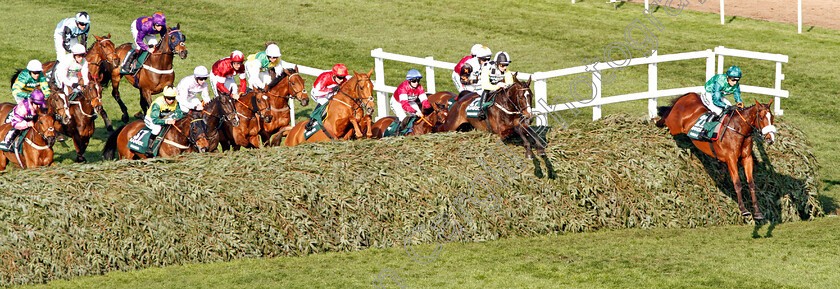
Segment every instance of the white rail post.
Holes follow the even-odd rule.
[[[540,78],[540,72],[537,72],[532,75],[535,79],[534,88],[535,98],[534,109],[541,114],[536,118],[536,125],[543,126],[547,126],[547,119],[546,114],[550,113],[547,106],[551,105],[547,101],[547,84],[545,78]]]
[[[646,13],[650,14],[649,9],[649,1],[647,0],[645,0],[645,13]]]
[[[658,85],[657,81],[658,73],[657,67],[657,63],[650,63],[648,69],[649,67],[648,76],[648,85],[649,93],[653,94],[656,93]],[[650,119],[656,118],[657,114],[657,97],[652,95],[648,101],[648,115]],[[655,60],[659,52],[654,50],[653,57]]]
[[[427,83],[426,88],[426,92],[429,93],[433,94],[436,92],[434,67],[432,66],[426,66],[426,81]],[[430,56],[425,58],[430,63],[434,60],[432,56]]]
[[[592,91],[595,95],[593,99],[594,103],[599,103],[601,99],[601,90],[602,86],[601,81],[601,75],[600,71],[596,70],[592,74]],[[593,121],[600,119],[602,116],[602,110],[601,105],[593,106]]]
[[[717,74],[721,74],[724,73],[724,56],[722,55],[718,55],[718,61],[717,70]]]
[[[782,72],[782,63],[780,62],[776,62],[775,85],[775,89],[780,90],[781,90],[781,82],[785,77],[785,76]],[[780,103],[781,97],[776,96],[774,100],[775,115],[783,115],[783,111],[780,106]]]
[[[375,84],[380,90],[385,88],[385,82],[384,80],[385,76],[384,69],[384,63],[382,57],[375,57],[375,68],[376,80]],[[387,93],[377,90],[377,102],[378,114],[376,120],[383,117],[387,116],[388,98]],[[383,52],[382,48],[378,48],[372,51],[380,53]]]
[[[295,117],[296,119],[295,112],[295,106],[294,104],[295,98],[293,97],[289,99],[290,116],[290,120],[291,120],[290,124],[293,128],[295,126],[296,122]]]
[[[704,83],[710,79],[715,75],[715,58],[716,54],[710,49],[705,50],[707,51],[708,55],[706,63],[706,79],[702,82]]]
[[[798,0],[797,4],[798,18],[798,33],[801,34],[802,32],[802,7],[801,0]]]
[[[724,25],[725,20],[724,11],[724,0],[720,0],[720,17],[721,25]]]

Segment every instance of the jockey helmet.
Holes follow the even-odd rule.
[[[487,47],[486,46],[482,46],[482,47],[478,49],[477,54],[474,55],[478,58],[490,58],[492,54],[491,50]]]
[[[729,77],[736,78],[741,78],[742,74],[741,69],[737,66],[731,66],[727,71],[726,75]]]
[[[277,58],[281,57],[281,53],[279,47],[275,44],[272,44],[268,45],[265,52],[268,57],[277,57]]]
[[[509,65],[511,61],[508,53],[503,51],[501,51],[496,53],[494,58],[497,65]]]
[[[243,62],[244,60],[244,56],[243,52],[239,51],[240,50],[236,50],[232,52],[230,58],[232,62]]]
[[[84,45],[80,44],[74,44],[71,48],[70,50],[73,55],[82,55],[86,54],[86,49]]]
[[[406,76],[406,80],[418,80],[422,78],[423,77],[419,71],[415,69],[412,69],[408,71]]]
[[[163,96],[166,98],[172,98],[176,97],[177,93],[177,90],[171,85],[167,86],[166,86],[163,91]]]
[[[88,13],[86,12],[78,12],[75,17],[75,21],[78,23],[84,24],[88,24],[90,23],[90,19]]]
[[[332,69],[333,74],[339,76],[346,76],[348,75],[348,71],[346,66],[343,64],[340,63],[335,65],[334,66]]]
[[[30,60],[27,65],[27,70],[31,72],[40,72],[43,70],[41,62],[35,59],[31,60]]]
[[[194,74],[192,74],[196,77],[201,77],[205,78],[209,76],[209,73],[206,67],[204,66],[197,66],[194,70]]]
[[[473,55],[477,55],[480,51],[481,47],[483,47],[484,46],[480,44],[476,44],[472,46],[471,50],[471,54]]]
[[[44,104],[46,100],[45,97],[42,91],[37,89],[35,91],[34,89],[30,95],[30,98],[31,102],[41,105],[45,105]]]
[[[160,12],[157,12],[153,14],[152,19],[153,24],[158,25],[160,25],[166,27],[166,19],[164,15]]]
[[[155,38],[153,38],[148,41],[147,45],[151,47],[155,47],[158,43],[158,40]]]

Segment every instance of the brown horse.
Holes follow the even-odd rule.
[[[53,154],[52,146],[55,142],[56,132],[54,128],[55,121],[50,114],[37,115],[33,127],[29,129],[29,133],[25,137],[21,150],[17,155],[12,152],[4,152],[0,153],[0,170],[5,170],[7,165],[8,161],[12,161],[17,167],[24,168],[30,168],[42,166],[49,166],[53,164]],[[12,127],[11,123],[0,124],[0,133],[4,138]]]
[[[323,122],[323,128],[308,139],[304,137],[305,126],[309,121],[298,123],[289,133],[284,144],[289,147],[306,142],[317,142],[333,140],[342,136],[348,140],[354,132],[357,138],[372,137],[371,122],[366,122],[366,128],[360,127],[359,123],[365,123],[364,119],[372,113],[375,107],[373,96],[373,84],[370,78],[372,70],[367,74],[354,72],[354,76],[341,84],[338,91],[326,105],[327,115]]]
[[[206,134],[206,125],[201,117],[188,114],[175,122],[165,134],[157,137],[163,138],[163,142],[160,146],[158,156],[164,157],[177,155],[184,152],[196,151],[201,152],[205,152],[209,150],[209,143]],[[144,159],[148,158],[145,154],[137,153],[128,149],[128,143],[131,137],[132,137],[145,126],[143,120],[138,120],[121,127],[109,136],[103,151],[103,158],[107,160],[112,160],[116,157],[114,153],[118,152],[121,159]]]
[[[207,135],[209,144],[210,152],[215,151],[219,145],[221,136],[224,132],[223,124],[228,123],[233,127],[239,126],[239,120],[233,99],[229,96],[224,94],[214,98],[204,106],[203,115],[204,120],[207,125]]]
[[[439,111],[435,110],[428,114],[423,118],[418,119],[415,121],[411,131],[405,136],[410,136],[421,135],[435,132],[434,129],[445,121],[447,111]],[[393,123],[399,121],[397,117],[391,116],[380,118],[371,126],[373,139],[378,139],[384,137],[385,130]]]
[[[498,135],[503,141],[515,133],[522,139],[526,152],[526,157],[530,160],[534,160],[531,144],[528,136],[535,138],[536,134],[529,126],[531,121],[530,104],[533,94],[530,89],[531,79],[527,82],[521,82],[514,76],[514,84],[497,92],[494,104],[489,107],[484,120],[466,116],[466,108],[474,99],[479,98],[478,94],[472,93],[459,98],[452,107],[444,123],[435,128],[439,132],[446,132],[460,129],[465,130],[476,128]],[[534,143],[540,156],[545,156],[545,144],[541,141],[535,139]]]
[[[435,105],[438,107],[436,110],[444,109],[442,110],[448,110],[449,100],[451,99],[455,99],[458,95],[451,92],[443,91],[429,95],[427,98],[430,104]]]
[[[761,104],[756,101],[756,105],[742,110],[736,110],[734,114],[730,115],[732,121],[727,123],[726,129],[732,131],[724,134],[717,142],[704,142],[692,139],[692,143],[700,150],[718,160],[726,163],[735,190],[740,211],[743,216],[747,216],[751,214],[743,204],[738,166],[739,160],[743,166],[751,195],[754,210],[753,219],[760,220],[764,218],[758,206],[753,175],[753,130],[760,130],[766,142],[770,144],[774,143],[776,128],[772,123],[774,118],[770,108],[772,101],[767,104]],[[688,93],[672,101],[672,107],[658,107],[658,113],[661,118],[655,123],[659,127],[668,126],[671,135],[687,134],[698,118],[709,110],[703,105],[699,95],[695,93]]]
[[[74,100],[71,100],[65,96],[67,106],[69,107],[69,123],[56,128],[62,134],[72,137],[77,155],[75,162],[86,162],[84,154],[95,129],[94,115],[98,109],[101,110],[101,98],[102,88],[99,83],[95,81],[91,81],[88,85],[84,87]],[[60,98],[58,94],[64,94],[60,91],[50,98],[56,103],[60,102],[65,103]]]
[[[238,150],[242,147],[251,148],[259,148],[261,143],[260,138],[261,122],[271,123],[273,116],[267,112],[270,108],[268,95],[252,91],[240,96],[239,100],[235,100],[236,119],[238,119],[238,126],[233,122],[223,122],[222,128],[224,133],[219,135],[219,142],[225,152],[232,147],[234,150]]]
[[[187,56],[187,50],[184,42],[186,37],[180,32],[180,23],[175,28],[167,27],[167,33],[161,40],[154,49],[154,53],[150,53],[143,64],[143,68],[135,75],[125,75],[125,77],[131,84],[139,89],[140,93],[140,101],[141,111],[134,116],[141,119],[152,102],[152,95],[162,92],[163,88],[174,83],[175,77],[173,66],[173,60],[175,52],[184,60]],[[121,76],[119,64],[111,70],[112,95],[117,101],[123,114],[121,119],[125,123],[129,122],[129,118],[126,106],[120,97],[119,86]],[[131,43],[125,43],[116,48],[120,60],[125,59],[127,53],[132,49]]]
[[[291,129],[290,123],[293,116],[290,114],[289,99],[293,98],[298,100],[302,106],[308,105],[309,97],[306,92],[304,79],[297,73],[299,67],[295,66],[295,68],[285,70],[283,74],[267,85],[265,93],[269,98],[270,109],[268,112],[272,117],[272,122],[261,121],[261,127],[260,134],[264,146],[270,145],[275,146],[280,145],[281,136],[274,137],[274,141],[270,141],[271,137],[278,133],[282,133]]]

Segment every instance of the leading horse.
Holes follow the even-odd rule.
[[[140,92],[140,101],[141,111],[135,117],[141,118],[145,113],[152,102],[152,95],[162,92],[163,88],[174,83],[175,77],[173,66],[173,58],[176,53],[184,60],[187,56],[187,50],[185,44],[185,38],[180,29],[180,23],[175,28],[167,27],[167,32],[155,48],[153,53],[150,53],[143,64],[143,68],[135,75],[125,75],[125,77],[133,86],[138,88]],[[117,101],[123,114],[122,119],[123,123],[128,123],[129,119],[127,108],[120,96],[119,85],[121,77],[119,64],[111,70],[112,95]],[[117,53],[120,59],[125,59],[126,54],[132,49],[131,43],[126,43],[117,47]]]
[[[164,157],[177,155],[181,153],[194,151],[203,152],[209,151],[209,143],[206,134],[206,125],[201,117],[190,114],[186,114],[186,116],[176,121],[176,123],[169,128],[165,134],[158,136],[159,138],[163,138],[159,150],[158,156]],[[115,152],[118,152],[121,159],[145,159],[149,157],[144,154],[134,152],[128,148],[129,140],[139,131],[145,126],[143,120],[138,120],[121,127],[111,134],[108,139],[103,150],[103,158],[107,160],[112,160],[116,157]]]
[[[738,205],[743,217],[751,215],[744,205],[741,192],[742,186],[739,175],[738,165],[739,161],[743,166],[751,196],[754,211],[753,218],[760,221],[764,217],[759,208],[755,191],[755,185],[753,177],[753,131],[760,130],[767,144],[772,144],[775,140],[776,127],[772,124],[774,117],[770,108],[772,101],[767,104],[758,103],[742,110],[737,110],[731,115],[732,121],[726,123],[725,129],[730,132],[723,132],[723,136],[719,140],[712,142],[704,142],[692,139],[692,143],[699,149],[715,159],[726,163],[737,197]],[[661,118],[656,122],[656,126],[661,127],[667,126],[671,135],[687,134],[698,118],[709,110],[703,105],[699,95],[695,93],[688,93],[673,100],[670,107],[658,107],[658,114]]]

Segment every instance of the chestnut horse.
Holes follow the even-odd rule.
[[[271,122],[261,121],[261,127],[260,134],[264,146],[270,145],[275,146],[280,145],[281,135],[276,136],[272,142],[269,138],[278,133],[283,133],[291,129],[290,123],[292,116],[290,112],[289,99],[293,98],[298,100],[302,106],[308,105],[309,97],[306,92],[304,79],[297,73],[298,69],[296,65],[294,69],[288,69],[280,76],[267,85],[265,93],[269,98],[270,109],[267,113],[273,117]]]
[[[238,119],[238,124],[231,122],[223,122],[222,128],[224,132],[219,135],[219,142],[222,146],[222,150],[226,151],[232,147],[234,150],[238,150],[242,147],[251,148],[259,148],[261,143],[260,138],[261,122],[271,123],[273,116],[267,112],[270,108],[268,95],[259,92],[259,98],[257,92],[251,91],[241,96],[235,103],[236,118]]]
[[[180,23],[175,28],[167,27],[167,32],[154,49],[154,53],[150,53],[143,64],[143,68],[135,75],[125,75],[125,77],[131,84],[139,89],[140,93],[140,101],[141,111],[134,116],[141,119],[152,102],[152,95],[162,92],[163,88],[174,83],[175,77],[173,66],[173,60],[175,52],[184,60],[187,56],[187,50],[184,42],[186,37],[180,32]],[[121,99],[119,89],[119,84],[122,76],[120,73],[120,65],[116,65],[111,71],[112,95],[117,101],[123,114],[121,120],[126,124],[129,120],[127,108]],[[132,43],[125,43],[116,48],[120,60],[125,59],[127,53],[132,49]]]
[[[503,141],[515,133],[522,139],[526,152],[526,157],[530,160],[534,160],[529,134],[532,138],[537,135],[529,126],[531,121],[530,104],[533,94],[530,89],[531,79],[527,82],[520,82],[514,74],[514,84],[497,92],[494,104],[487,109],[485,120],[466,116],[466,108],[474,99],[479,98],[478,94],[472,93],[459,98],[452,107],[444,123],[435,128],[439,132],[445,132],[463,129],[477,128],[500,136]],[[545,145],[542,141],[534,140],[538,155],[545,156]]]
[[[53,151],[52,146],[55,142],[56,132],[54,128],[55,122],[51,115],[47,114],[41,115],[39,113],[34,121],[34,126],[30,128],[24,140],[21,150],[17,155],[13,152],[0,151],[0,170],[5,170],[8,161],[12,161],[17,167],[24,168],[30,168],[42,166],[49,166],[53,164]],[[0,124],[0,136],[5,137],[12,127],[11,123]]]
[[[220,142],[220,138],[224,131],[223,124],[228,123],[233,127],[239,126],[239,118],[233,100],[230,96],[224,94],[214,98],[204,106],[203,115],[204,120],[207,125],[207,136],[209,144],[209,152],[215,151],[218,147]]]
[[[95,81],[91,81],[88,85],[83,87],[82,91],[78,94],[74,100],[69,100],[66,95],[65,97],[69,112],[69,123],[56,128],[62,134],[72,137],[77,155],[75,162],[86,162],[84,154],[95,129],[94,115],[97,110],[102,110],[101,98],[102,88],[99,83]],[[64,94],[59,91],[58,93],[54,92],[54,96],[51,96],[52,103],[64,102],[57,94]]]
[[[739,160],[743,166],[751,195],[754,210],[753,219],[760,220],[764,218],[758,206],[753,175],[753,140],[752,135],[755,130],[760,130],[765,141],[769,144],[774,143],[776,128],[772,123],[774,118],[770,108],[771,101],[767,104],[761,104],[756,101],[756,105],[740,110],[736,110],[725,128],[731,131],[724,134],[717,142],[704,142],[692,139],[692,143],[700,150],[718,160],[726,163],[736,194],[738,203],[742,216],[752,215],[743,204],[738,166]],[[687,134],[698,118],[709,110],[703,105],[699,95],[695,93],[688,93],[673,100],[670,107],[658,107],[658,114],[661,118],[655,123],[659,127],[668,126],[671,135]]]
[[[323,121],[323,128],[308,139],[304,136],[306,124],[311,120],[299,123],[289,132],[284,144],[289,147],[306,142],[314,142],[329,141],[343,136],[344,139],[349,139],[354,131],[357,138],[363,138],[363,130],[368,138],[372,137],[371,123],[363,120],[373,112],[375,106],[373,95],[373,84],[370,78],[372,70],[367,74],[354,72],[354,76],[344,82],[326,105],[327,117]],[[359,122],[366,123],[365,128],[360,127]]]
[[[194,116],[190,114],[186,114],[186,116],[178,120],[168,130],[164,135],[157,136],[163,139],[159,149],[158,156],[164,157],[177,155],[184,152],[194,151],[205,152],[209,150],[209,143],[206,134],[206,125],[202,118]],[[103,158],[107,160],[112,160],[116,157],[114,153],[118,152],[121,159],[145,159],[149,157],[145,154],[137,153],[128,149],[128,143],[131,137],[132,137],[145,126],[143,120],[138,120],[119,128],[109,136],[103,151]]]

